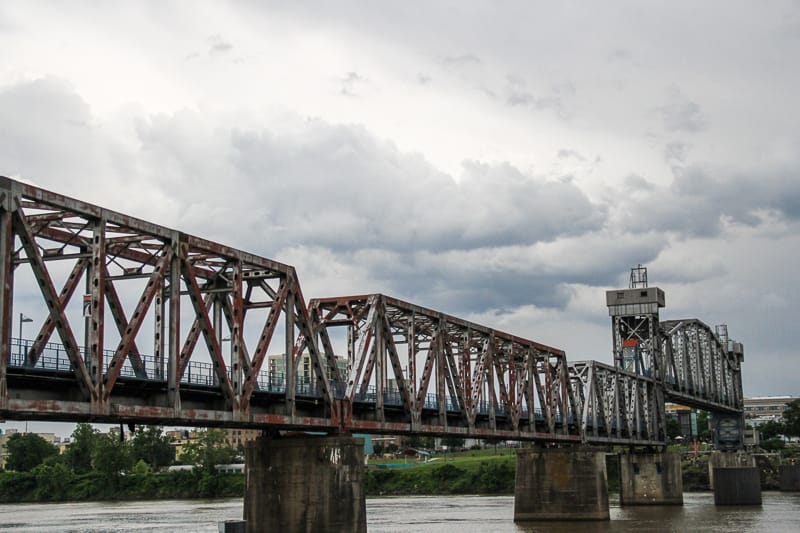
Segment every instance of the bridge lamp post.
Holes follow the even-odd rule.
[[[27,342],[26,342],[23,350],[23,323],[33,322],[33,319],[26,316],[21,312],[19,315],[19,342],[20,348],[24,352],[21,354],[24,358],[24,354],[27,350]]]

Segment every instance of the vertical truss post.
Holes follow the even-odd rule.
[[[293,352],[295,341],[294,337],[295,333],[295,295],[294,290],[290,290],[287,295],[284,311],[285,315],[285,384],[286,414],[289,416],[295,416],[296,412],[295,402],[296,390],[296,370]]]
[[[229,367],[232,374],[232,382],[235,401],[234,405],[239,405],[239,413],[243,420],[249,412],[249,401],[242,403],[243,391],[243,381],[245,369],[248,364],[244,349],[243,335],[244,319],[243,287],[242,266],[241,260],[235,263],[232,274],[232,292],[231,297],[232,301],[230,323],[230,346],[231,350]]]
[[[220,293],[215,293],[211,301],[212,311],[213,330],[215,333],[215,339],[218,346],[223,349],[224,344],[222,324],[223,318],[222,307],[220,299]],[[214,372],[213,377],[213,383],[215,387],[220,386],[220,380],[218,375]],[[227,342],[231,342],[230,338],[224,341]],[[224,357],[224,353],[219,354]]]
[[[493,330],[490,334],[487,353],[487,358],[485,368],[486,376],[486,380],[488,384],[488,388],[489,428],[493,430],[496,429],[496,403],[495,384],[494,367],[496,343],[496,341]]]
[[[528,410],[528,430],[532,433],[536,433],[535,408],[535,381],[534,376],[536,372],[536,363],[539,357],[539,353],[532,349],[526,359],[526,369],[527,377],[524,386],[524,397]]]
[[[385,320],[385,304],[382,298],[376,302],[377,311],[375,315],[375,319],[372,325],[374,329],[375,377],[375,388],[376,400],[375,408],[377,419],[382,422],[385,422],[384,401],[384,397],[386,381],[386,367],[385,363],[386,355],[386,340],[384,334],[383,324]]]
[[[407,335],[408,366],[407,370],[408,374],[409,400],[412,413],[416,413],[417,409],[416,390],[417,386],[416,375],[416,367],[417,345],[415,327],[415,313],[412,311],[408,328]],[[413,417],[412,422],[413,425]]]
[[[168,403],[174,409],[176,414],[181,410],[180,389],[181,369],[179,365],[181,356],[180,309],[181,263],[183,259],[183,252],[177,234],[171,243],[172,253],[169,269],[169,317],[168,340],[168,369],[167,373],[168,385]]]
[[[463,398],[462,413],[466,418],[469,428],[473,430],[475,419],[473,405],[474,401],[472,391],[472,373],[470,355],[470,351],[471,331],[468,329],[462,336],[460,347],[461,355],[461,371],[459,377],[461,384],[462,382]]]
[[[164,355],[165,315],[165,296],[164,298],[165,285],[164,280],[166,277],[160,280],[156,289],[154,300],[154,334],[153,343],[154,365],[152,372],[153,378],[160,381],[165,379]]]
[[[0,408],[5,409],[8,403],[7,370],[11,354],[12,303],[13,293],[13,275],[12,260],[14,245],[14,239],[9,192],[3,191],[0,195],[0,288],[1,292],[0,297]]]
[[[96,406],[97,411],[104,412],[108,404],[104,394],[103,376],[104,370],[103,364],[104,346],[105,272],[106,255],[105,234],[105,220],[101,218],[93,221],[93,230],[91,252],[92,256],[87,278],[89,287],[90,303],[90,311],[87,323],[88,329],[88,337],[85,341],[88,349],[89,370],[92,381],[97,392],[95,399],[104,405]]]
[[[448,342],[444,319],[440,316],[437,322],[437,330],[435,351],[436,371],[436,393],[438,405],[439,424],[445,428],[447,424],[447,400],[445,391],[446,369],[445,351],[444,346],[446,342]]]

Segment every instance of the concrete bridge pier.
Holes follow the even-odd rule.
[[[779,473],[780,491],[800,491],[800,464],[787,464],[779,466]]]
[[[364,440],[340,435],[323,437],[305,436],[304,437],[276,439],[261,437],[248,443],[246,449],[246,481],[244,503],[244,516],[248,533],[288,531],[297,532],[331,533],[345,531],[357,533],[366,533],[366,510],[364,488],[366,481],[363,452]]]
[[[709,481],[714,493],[715,505],[762,505],[760,472],[755,463],[755,458],[749,454],[741,452],[713,452],[709,460]]]
[[[514,522],[532,521],[609,520],[608,494],[605,453],[582,449],[544,449],[531,448],[517,450],[514,516]]]
[[[660,453],[625,453],[619,455],[620,489],[620,505],[683,505],[681,458],[679,454],[670,452]]]

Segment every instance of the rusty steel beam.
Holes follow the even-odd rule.
[[[16,198],[17,210],[14,211],[14,225],[23,247],[30,260],[30,265],[40,289],[51,318],[62,340],[76,378],[76,383],[84,397],[94,402],[98,399],[97,390],[86,367],[72,329],[63,309],[58,306],[59,299],[55,290],[52,279],[42,258],[24,215],[19,207],[20,203],[19,198]]]
[[[27,351],[25,365],[34,368],[45,345],[49,340],[55,328],[55,323],[49,314],[36,337],[31,348]],[[89,261],[83,258],[79,258],[76,262],[59,296],[58,304],[62,312],[71,298],[80,281],[83,274],[88,265]]]
[[[8,393],[7,372],[11,354],[12,307],[13,293],[13,264],[14,238],[12,212],[12,196],[6,191],[0,191],[0,292],[0,333],[0,409],[8,409]]]
[[[170,259],[170,255],[164,255],[156,266],[132,315],[132,321],[128,323],[115,353],[109,364],[104,378],[105,400],[108,398],[122,369],[122,364],[129,355],[135,343],[135,339],[143,323],[146,312],[154,298],[156,291],[160,288],[166,267]]]

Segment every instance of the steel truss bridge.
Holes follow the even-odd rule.
[[[432,435],[599,444],[662,445],[666,442],[664,401],[673,401],[719,413],[742,414],[740,355],[724,333],[713,331],[697,319],[654,323],[652,311],[638,308],[615,317],[615,365],[594,361],[568,362],[564,351],[380,294],[305,300],[293,267],[0,176],[0,417],[11,419],[116,422],[318,431]],[[22,338],[23,309],[41,309],[46,316],[32,337]],[[19,315],[19,333],[12,335]]]

